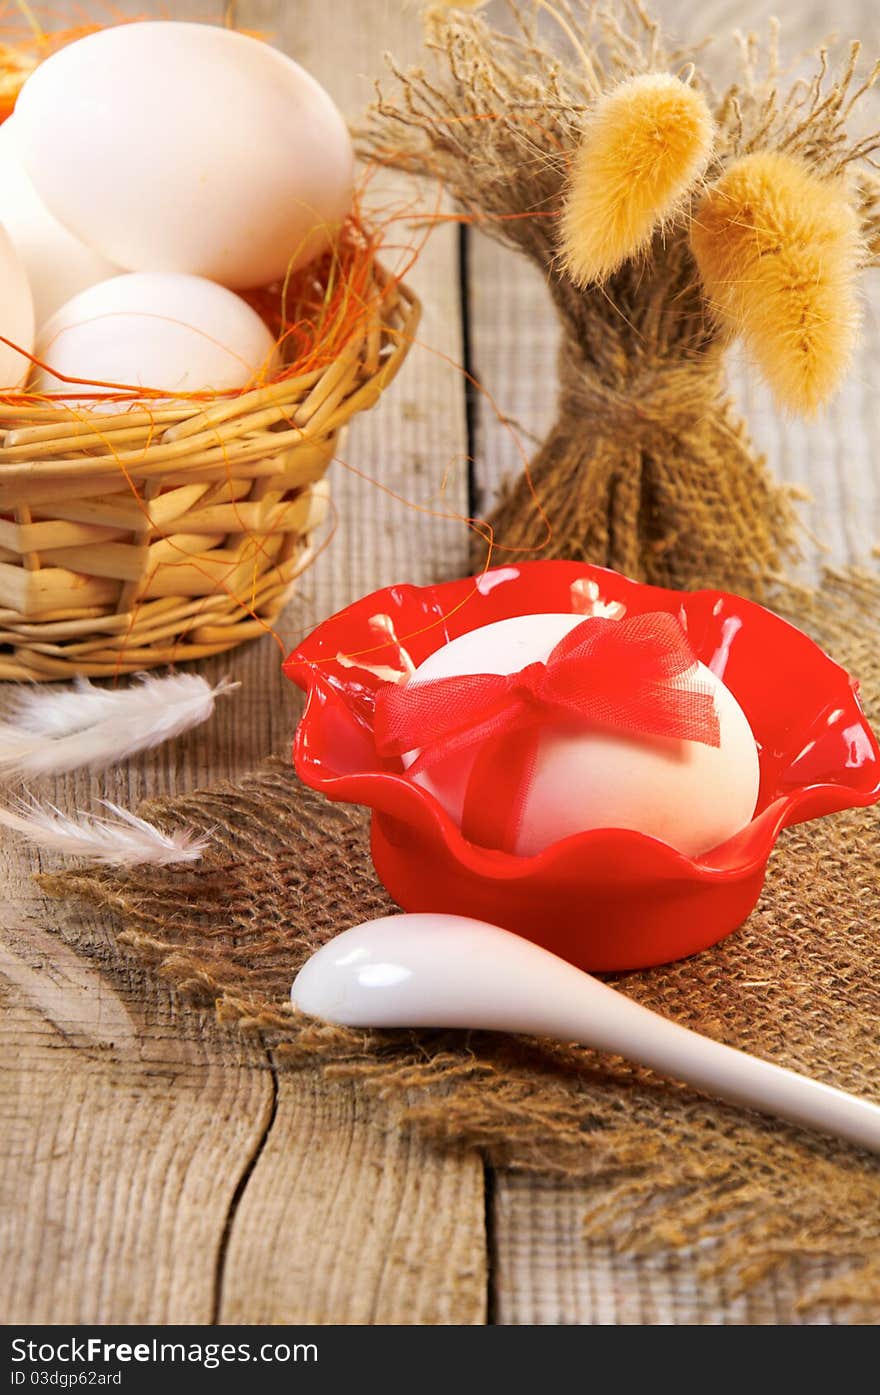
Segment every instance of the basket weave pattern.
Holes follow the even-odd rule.
[[[374,299],[349,343],[329,365],[230,398],[156,406],[97,416],[60,406],[0,406],[0,679],[43,679],[109,675],[207,657],[263,634],[289,599],[295,580],[312,558],[311,536],[328,509],[325,475],[339,431],[355,413],[373,406],[402,364],[418,321],[419,303],[406,287],[391,282],[376,266]]]

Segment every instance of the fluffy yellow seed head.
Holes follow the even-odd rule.
[[[703,95],[669,74],[643,74],[627,80],[599,100],[577,152],[561,220],[561,245],[564,267],[579,286],[604,280],[625,261],[646,250],[657,227],[672,218],[708,164],[714,142],[714,123]]]
[[[860,320],[855,284],[861,256],[859,221],[840,183],[817,178],[797,157],[774,152],[760,152],[740,158],[708,192],[695,213],[689,238],[710,302],[721,320],[742,337],[782,407],[811,416],[834,393],[850,362]]]

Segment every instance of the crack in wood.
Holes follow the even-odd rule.
[[[256,1142],[253,1150],[245,1165],[229,1203],[216,1257],[211,1321],[212,1325],[220,1325],[223,1300],[223,1289],[229,1245],[239,1208],[270,1137],[278,1113],[279,1091],[278,1070],[270,1050],[264,1047],[266,1061],[272,1083],[272,1091],[264,1129]]]
[[[457,254],[460,311],[464,400],[464,421],[467,455],[467,478],[468,510],[471,517],[476,517],[482,505],[483,493],[479,486],[479,464],[477,456],[479,427],[479,392],[473,366],[470,281],[471,276],[470,229],[462,223],[458,229]]]

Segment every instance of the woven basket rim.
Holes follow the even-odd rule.
[[[112,676],[153,666],[209,657],[266,632],[284,607],[299,576],[316,555],[312,537],[328,510],[325,472],[336,451],[339,434],[354,414],[372,407],[397,374],[411,346],[422,307],[415,293],[373,263],[376,293],[353,335],[331,363],[311,374],[298,374],[233,397],[168,409],[159,422],[155,410],[102,415],[102,420],[71,424],[69,411],[0,406],[0,679],[70,678],[75,675]]]
[[[89,413],[87,404],[80,410],[65,403],[9,404],[0,401],[0,485],[27,480],[107,475],[109,461],[143,478],[137,463],[154,466],[166,456],[176,469],[205,445],[218,445],[247,436],[260,432],[259,443],[268,451],[277,444],[269,438],[282,430],[288,448],[297,441],[307,442],[326,432],[328,417],[342,407],[344,420],[371,405],[391,382],[404,361],[421,314],[421,302],[404,281],[394,280],[377,259],[372,267],[375,298],[352,335],[328,364],[302,373],[279,377],[259,386],[205,400],[152,406],[149,398],[119,412]],[[336,390],[344,383],[347,368],[361,361],[361,381],[352,399]],[[116,448],[138,432],[148,432],[148,440],[130,451]],[[403,321],[398,328],[391,324],[394,317]]]

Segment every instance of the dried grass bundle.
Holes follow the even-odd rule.
[[[670,160],[665,196],[639,205],[644,224],[628,238],[632,252],[642,247],[649,214],[655,219],[648,252],[627,260],[601,283],[577,284],[606,269],[623,251],[624,237],[598,241],[579,265],[572,235],[577,200],[589,178],[590,133],[616,89],[657,73],[673,79],[693,62],[693,84],[714,119],[716,141],[704,178],[715,184],[744,156],[782,150],[810,179],[827,183],[830,203],[845,188],[849,206],[839,242],[851,250],[850,222],[857,223],[862,267],[880,254],[880,189],[868,165],[879,136],[855,140],[846,131],[851,111],[875,78],[857,79],[858,44],[833,75],[827,51],[818,54],[814,78],[784,84],[773,27],[765,44],[750,36],[740,40],[741,76],[727,91],[714,92],[699,67],[700,47],[672,49],[639,3],[509,3],[510,31],[493,28],[480,14],[434,10],[429,22],[433,70],[395,70],[396,91],[377,95],[364,139],[372,156],[442,181],[473,225],[525,254],[542,269],[562,324],[558,417],[548,437],[493,518],[497,541],[504,546],[602,562],[654,583],[678,586],[717,585],[760,595],[794,549],[795,522],[788,497],[772,483],[731,411],[723,383],[723,353],[730,336],[701,280],[689,238],[691,214],[706,190],[699,176],[699,139]],[[810,407],[833,382],[846,355],[846,330],[835,348],[814,332],[809,381],[781,367],[774,383],[787,399]],[[779,323],[744,311],[739,325],[770,361],[786,348],[786,323],[798,308],[786,303]],[[837,284],[851,285],[852,256],[839,256]]]

